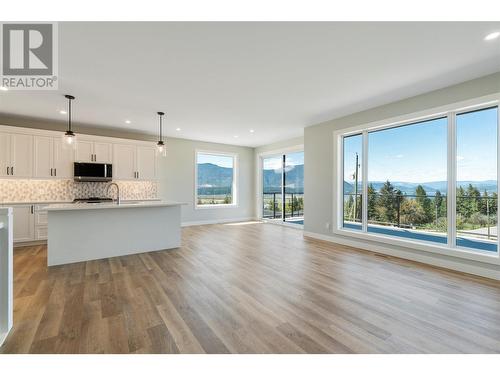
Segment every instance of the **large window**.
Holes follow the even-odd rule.
[[[456,172],[457,176],[456,189],[456,230],[457,234],[456,245],[462,247],[490,251],[497,251],[497,129],[498,109],[498,107],[463,113],[456,116],[456,153],[457,167]]]
[[[406,238],[411,238],[447,244],[447,209],[446,205],[447,185],[447,118],[436,119],[368,133],[368,232],[384,234]]]
[[[343,172],[344,176],[343,185],[343,227],[357,230],[361,230],[362,214],[362,191],[363,187],[362,182],[361,164],[362,150],[362,134],[347,136],[343,140]]]
[[[196,207],[203,207],[226,206],[236,204],[236,156],[231,154],[200,152],[196,152]]]
[[[478,253],[490,254],[498,251],[497,222],[497,169],[498,149],[497,145],[498,107],[494,106],[463,112],[451,112],[427,120],[372,129],[363,129],[355,133],[341,136],[342,156],[342,193],[339,203],[343,209],[339,228],[411,241],[425,242],[456,249],[472,250]],[[363,159],[363,150],[367,153]]]

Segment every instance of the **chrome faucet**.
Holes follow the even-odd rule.
[[[120,192],[119,187],[117,183],[112,182],[107,186],[107,190],[106,195],[110,196],[109,195],[109,192],[111,187],[114,186],[116,186],[117,193],[116,194],[117,199],[116,200],[118,205],[120,205],[121,201],[120,196]]]

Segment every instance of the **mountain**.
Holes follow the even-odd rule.
[[[304,165],[295,165],[286,171],[285,180],[287,193],[303,193],[304,189]],[[263,169],[263,185],[265,193],[281,192],[281,173],[277,173],[272,169]]]
[[[198,194],[201,195],[210,194],[223,195],[231,192],[232,185],[233,169],[231,168],[223,167],[210,163],[203,163],[197,165],[197,172]]]
[[[446,193],[447,189],[447,181],[433,181],[429,182],[418,183],[408,182],[390,182],[395,188],[400,190],[405,194],[410,195],[414,194],[418,185],[422,185],[427,194],[434,195],[438,190],[442,193]],[[487,180],[485,181],[458,181],[457,185],[467,189],[470,184],[481,192],[487,191],[489,193],[497,191],[497,182],[493,180]],[[353,184],[344,181],[344,191],[347,193],[351,193],[355,190]],[[379,181],[371,181],[370,184],[372,184],[375,190],[378,192],[385,182]]]

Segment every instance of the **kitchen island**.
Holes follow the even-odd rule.
[[[46,209],[48,213],[48,265],[51,266],[119,256],[175,248],[179,247],[181,242],[181,205],[184,203],[164,201],[145,201],[143,202],[110,203],[58,204],[48,205]]]

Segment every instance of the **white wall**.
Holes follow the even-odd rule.
[[[166,140],[167,150],[167,157],[161,159],[159,163],[159,198],[184,202],[188,204],[182,207],[182,215],[181,220],[184,225],[252,219],[255,217],[254,200],[255,193],[254,188],[255,184],[254,149],[249,147],[234,146],[181,139],[170,138]],[[228,152],[238,154],[238,207],[224,207],[195,209],[194,199],[195,187],[195,153],[197,149],[205,151]]]
[[[302,136],[303,137],[298,137],[278,142],[262,146],[256,147],[255,150],[255,155],[257,156],[260,154],[275,151],[281,151],[281,150],[301,145],[305,144],[304,143],[304,137]]]
[[[306,163],[305,168],[305,195],[304,202],[305,216],[304,231],[309,235],[337,242],[387,253],[424,262],[430,263],[491,277],[500,278],[500,267],[496,265],[489,265],[484,263],[447,257],[440,255],[435,255],[420,251],[385,245],[379,246],[372,242],[348,238],[344,236],[334,235],[327,225],[333,223],[333,211],[340,208],[334,207],[334,183],[337,179],[334,173],[335,154],[333,132],[339,130],[391,118],[492,94],[500,93],[500,72],[494,74],[428,93],[340,118],[325,122],[305,129],[304,142]]]

